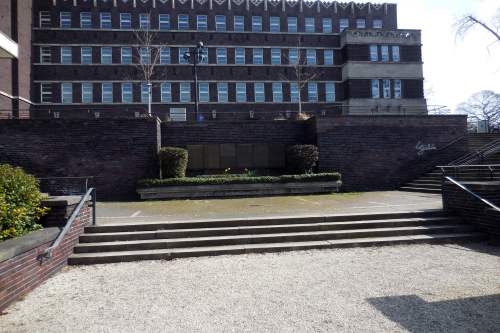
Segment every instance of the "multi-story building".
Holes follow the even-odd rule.
[[[141,64],[156,64],[152,73],[152,112],[162,118],[196,120],[195,109],[196,91],[200,115],[207,119],[275,117],[278,112],[287,115],[297,112],[300,103],[303,111],[325,116],[342,113],[349,114],[426,113],[426,102],[424,98],[420,30],[398,30],[396,4],[346,3],[322,1],[258,0],[38,0],[33,2],[32,65],[33,81],[31,99],[35,104],[31,113],[33,117],[74,117],[136,116],[147,111],[149,92]],[[197,67],[198,88],[195,87],[192,59],[186,60],[185,53],[193,49],[199,41],[204,43],[205,55]],[[148,33],[153,36],[148,43],[141,37]]]

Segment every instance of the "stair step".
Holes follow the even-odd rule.
[[[471,232],[469,233],[435,234],[429,235],[415,235],[384,237],[371,237],[356,239],[342,239],[305,242],[273,243],[219,246],[188,248],[166,249],[139,251],[126,251],[99,253],[92,253],[74,254],[69,257],[68,262],[71,265],[81,265],[149,260],[171,259],[187,257],[213,256],[220,255],[230,255],[248,253],[255,253],[276,252],[300,250],[353,247],[370,246],[379,246],[401,244],[457,242],[464,241],[481,240],[485,237],[482,233]]]
[[[441,189],[428,188],[416,187],[411,187],[405,186],[398,189],[401,191],[411,192],[415,192],[432,193],[439,194],[441,193]]]
[[[441,189],[441,187],[442,187],[440,183],[439,184],[427,183],[419,183],[414,182],[406,184],[407,187],[411,187],[435,189]]]
[[[176,238],[214,236],[254,234],[263,234],[305,231],[347,230],[359,228],[363,229],[370,228],[396,227],[409,226],[422,226],[429,224],[457,222],[458,219],[454,217],[430,217],[428,218],[416,218],[358,221],[336,222],[327,222],[296,224],[262,225],[253,226],[231,227],[209,228],[174,229],[164,230],[124,232],[100,233],[93,233],[80,235],[80,243],[124,241],[135,240],[168,239]]]
[[[245,227],[244,226],[269,225],[290,224],[322,223],[323,222],[341,222],[356,221],[377,220],[430,217],[443,217],[443,210],[432,210],[408,212],[389,212],[357,214],[344,214],[313,216],[285,216],[261,218],[223,219],[211,220],[199,220],[177,221],[172,222],[162,221],[142,223],[112,224],[89,226],[85,228],[85,234],[100,233],[146,231],[195,228]]]
[[[156,249],[211,246],[265,243],[287,242],[310,241],[366,237],[402,236],[403,235],[422,234],[462,232],[467,232],[473,230],[472,226],[465,224],[452,224],[450,225],[440,225],[384,228],[377,228],[346,230],[280,233],[266,234],[196,237],[170,239],[129,241],[94,243],[80,243],[74,249],[75,253],[101,252],[112,251],[147,250]]]

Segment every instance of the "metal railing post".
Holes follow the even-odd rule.
[[[92,192],[92,224],[95,225],[96,225],[96,189],[94,188]]]

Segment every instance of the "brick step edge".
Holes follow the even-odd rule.
[[[486,237],[483,233],[464,233],[429,235],[418,235],[387,237],[356,239],[349,239],[329,241],[257,244],[224,246],[157,250],[118,252],[76,254],[69,257],[68,262],[69,265],[83,265],[127,262],[145,260],[169,260],[178,258],[242,254],[253,253],[279,252],[305,250],[358,247],[395,245],[404,244],[431,243],[455,243],[484,240]]]

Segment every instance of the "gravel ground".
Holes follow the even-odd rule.
[[[8,313],[0,318],[0,331],[5,332],[327,332],[392,332],[396,331],[425,332],[500,332],[500,248],[472,244],[468,246],[448,245],[421,245],[296,252],[276,254],[258,254],[87,266],[67,268],[27,296],[7,309]]]

